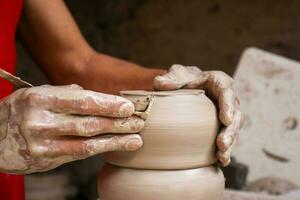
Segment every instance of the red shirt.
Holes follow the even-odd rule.
[[[15,35],[16,29],[21,12],[22,4],[22,0],[0,0],[0,68],[4,69],[12,73],[15,73],[16,58],[15,39]],[[11,93],[13,89],[12,85],[0,78],[0,98],[1,98]]]
[[[16,28],[18,23],[21,12],[22,6],[22,0],[0,0],[0,68],[1,68],[11,73],[15,73],[16,58],[15,37]],[[23,177],[21,176],[4,174],[0,173],[0,200],[24,200],[24,190]],[[9,95],[13,90],[13,86],[6,81],[0,78],[0,98]]]

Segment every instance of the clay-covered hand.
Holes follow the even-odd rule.
[[[11,173],[29,173],[50,170],[64,163],[84,158],[107,151],[131,151],[136,150],[142,146],[142,142],[141,138],[137,133],[144,127],[144,121],[139,118],[132,116],[134,110],[134,106],[130,101],[118,96],[109,95],[86,90],[76,85],[68,86],[42,86],[23,89],[18,90],[0,102],[0,171]]]
[[[162,76],[157,76],[154,81],[154,89],[159,90],[173,90],[182,88],[193,89],[204,89],[207,95],[211,97],[215,101],[218,103],[220,112],[218,117],[224,126],[218,136],[217,141],[217,145],[218,149],[217,153],[217,157],[219,161],[223,166],[227,166],[230,162],[230,158],[233,146],[236,141],[238,137],[237,133],[240,127],[242,121],[242,117],[241,113],[239,109],[239,101],[235,96],[232,89],[233,79],[225,73],[220,71],[202,71],[198,68],[193,66],[189,67],[185,67],[177,64],[172,66],[169,70],[169,72]]]

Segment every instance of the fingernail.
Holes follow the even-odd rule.
[[[232,144],[233,140],[232,136],[226,135],[223,137],[223,143],[225,147],[226,148],[227,148]]]
[[[119,115],[120,113],[121,117],[125,117],[130,116],[133,114],[134,110],[134,106],[132,102],[129,101],[124,103],[120,106],[119,111]]]
[[[130,125],[130,127],[131,131],[136,132],[138,132],[142,130],[145,124],[145,122],[141,119],[138,118],[134,120]]]
[[[233,120],[233,111],[229,110],[226,110],[224,115],[224,113],[220,113],[220,117],[225,126],[227,126],[231,125],[231,124]]]
[[[126,150],[130,151],[134,151],[140,148],[142,145],[143,144],[141,140],[139,139],[130,139],[126,144],[125,146]]]

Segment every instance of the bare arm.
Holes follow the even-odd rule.
[[[117,94],[119,90],[128,89],[141,89],[152,90],[154,76],[165,74],[166,70],[147,69],[131,63],[105,55],[95,52],[88,44],[82,36],[78,28],[68,10],[62,0],[53,0],[49,1],[41,0],[25,0],[25,8],[20,27],[20,33],[24,43],[35,60],[43,69],[54,84],[65,84],[76,83],[87,89]],[[204,72],[195,68],[185,68],[182,66],[176,66],[171,68],[169,73],[164,76],[158,76],[154,84],[155,88],[161,90],[169,90],[183,88],[200,88],[204,89],[218,102],[220,110],[220,119],[225,126],[222,130],[217,142],[219,149],[217,155],[220,162],[224,165],[228,165],[230,161],[230,155],[234,142],[236,141],[238,129],[241,123],[241,116],[232,88],[232,78],[221,72]]]
[[[152,89],[153,79],[156,75],[164,74],[166,70],[148,69],[144,68],[132,63],[128,62],[102,54],[95,52],[86,41],[83,37],[66,6],[62,0],[53,0],[49,1],[39,0],[25,0],[24,5],[24,10],[19,29],[22,41],[34,59],[46,73],[48,77],[53,84],[64,84],[77,83],[85,88],[108,93],[116,93],[120,90],[127,89]]]

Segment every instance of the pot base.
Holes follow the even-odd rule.
[[[191,200],[222,200],[224,189],[224,177],[222,172],[219,168],[212,166],[208,167],[184,170],[149,170],[137,169],[123,168],[107,164],[106,164],[101,171],[98,177],[98,193],[101,200],[122,200],[126,199],[135,200],[184,200],[182,199]]]

